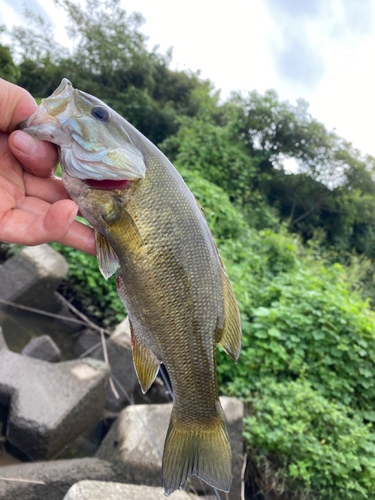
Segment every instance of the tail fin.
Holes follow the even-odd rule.
[[[189,425],[179,421],[174,415],[173,410],[165,443],[163,457],[163,484],[166,496],[168,496],[180,487],[190,475],[195,475],[211,486],[223,491],[229,492],[232,480],[232,465],[231,448],[229,442],[222,408],[218,400],[217,405],[218,413],[209,424]]]

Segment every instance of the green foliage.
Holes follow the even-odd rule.
[[[243,316],[244,339],[242,353],[236,368],[226,361],[220,365],[219,370],[222,382],[227,384],[229,392],[235,395],[246,396],[255,389],[258,381],[264,379],[285,381],[303,376],[329,400],[338,401],[360,412],[364,412],[365,417],[372,420],[372,411],[375,398],[375,316],[361,299],[350,293],[343,268],[337,265],[327,268],[320,264],[296,262],[293,258],[293,249],[289,247],[289,254],[280,249],[288,249],[288,244],[280,242],[278,237],[273,237],[280,245],[271,247],[262,254],[263,277],[259,270],[259,262],[254,272],[252,262],[248,264],[246,282],[242,284],[235,279],[234,286]],[[246,292],[248,299],[244,304],[240,298]],[[231,265],[227,269],[231,277]]]
[[[263,492],[267,491],[274,499],[347,499],[358,500],[375,497],[375,435],[352,411],[325,398],[305,380],[285,383],[272,383],[265,385],[251,398],[251,415],[245,419],[245,430],[244,435],[251,452],[251,462],[259,489]]]
[[[215,237],[219,239],[225,239],[238,238],[243,231],[247,230],[247,226],[243,216],[233,205],[230,201],[225,191],[213,183],[205,179],[196,171],[180,168],[179,171],[188,186],[202,207],[208,224]]]
[[[329,160],[332,151],[336,145],[337,137],[334,133],[329,133],[324,126],[312,117],[308,112],[308,103],[302,99],[297,100],[297,104],[294,106],[288,102],[280,102],[275,90],[267,90],[263,96],[254,90],[245,95],[232,93],[232,102],[238,106],[240,110],[238,119],[240,131],[249,150],[253,153],[260,151],[272,161],[282,164],[282,157],[292,157],[303,162],[304,166],[313,178],[326,178],[327,174],[332,175],[332,166]]]
[[[226,125],[217,125],[208,121],[212,110],[208,112],[202,105],[201,110],[205,119],[196,117],[192,118],[185,117],[180,119],[181,124],[177,133],[164,141],[160,146],[162,150],[171,160],[178,169],[193,170],[211,182],[221,187],[228,195],[230,200],[240,205],[248,222],[255,227],[265,227],[276,224],[276,220],[267,204],[264,196],[259,192],[258,187],[268,176],[267,172],[262,172],[261,166],[263,157],[252,157],[247,154],[243,141],[239,137],[235,110],[229,108]]]
[[[12,83],[16,83],[20,75],[20,71],[18,67],[13,60],[11,52],[9,47],[0,44],[0,77]],[[1,33],[1,28],[0,31]]]

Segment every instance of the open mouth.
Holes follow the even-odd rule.
[[[86,179],[85,182],[90,186],[96,189],[108,190],[115,189],[119,189],[127,186],[131,181],[129,180],[102,180],[100,181],[92,179]]]

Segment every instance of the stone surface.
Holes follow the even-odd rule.
[[[108,386],[105,405],[108,410],[115,411],[119,411],[129,404],[128,397],[132,397],[134,391],[138,386],[138,380],[134,369],[131,345],[125,343],[117,337],[113,340],[111,336],[106,342],[108,356],[112,377],[120,399],[116,398],[110,386]],[[93,349],[87,356],[104,362],[104,357],[102,343],[99,335],[91,330],[87,329],[78,337],[76,345],[76,351],[77,355],[83,354],[93,347]]]
[[[163,489],[159,487],[153,487],[141,485],[134,485],[109,482],[89,481],[82,481],[72,486],[63,500],[138,500],[142,499],[147,500],[165,500]],[[173,495],[173,500],[191,500],[188,494],[184,491],[176,491]]]
[[[24,248],[19,254],[7,260],[0,267],[0,298],[3,299],[47,311],[57,312],[61,307],[61,303],[53,293],[57,288],[61,280],[65,278],[68,270],[68,266],[63,256],[54,250],[49,245],[46,244],[37,246]]]
[[[131,350],[131,336],[129,320],[128,315],[124,320],[117,325],[110,337],[112,341],[116,342],[117,344],[122,346]]]
[[[170,416],[172,404],[162,405],[137,405],[128,407],[122,411],[118,419],[113,425],[104,439],[96,455],[100,459],[111,462],[119,475],[126,483],[141,484],[161,487],[161,457]]]
[[[28,356],[33,358],[55,363],[61,361],[61,352],[56,344],[49,335],[43,335],[41,336],[32,338],[22,351],[22,355]]]
[[[129,407],[122,411],[118,420],[113,425],[100,446],[96,456],[104,460],[111,461],[119,476],[127,483],[142,484],[160,486],[161,482],[161,474],[162,452],[171,412],[172,404],[162,405],[138,405]],[[242,463],[243,446],[242,433],[243,403],[235,399],[223,397],[221,401],[226,417],[229,437],[231,442],[233,459],[233,481],[231,491],[228,498],[238,500],[240,496],[240,479]],[[196,478],[192,476],[191,481],[195,489],[202,492],[206,490],[206,494],[212,494],[212,489]]]
[[[94,427],[102,416],[108,377],[108,373],[104,364],[95,360],[76,360],[53,364],[11,352],[7,348],[0,328],[0,403],[10,407],[6,433],[7,441],[27,455],[31,460],[39,460],[53,457],[62,447],[80,435],[83,431]]]
[[[88,479],[102,481],[116,481],[118,480],[110,464],[94,458],[83,458],[85,459],[61,460],[46,462],[25,463],[23,464],[0,467],[0,496],[0,500],[62,500],[71,486],[81,480]],[[4,481],[1,478],[7,478],[34,481],[30,482]],[[44,483],[38,485],[35,481]]]

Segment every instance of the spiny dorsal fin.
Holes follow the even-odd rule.
[[[236,362],[239,356],[241,348],[241,322],[240,315],[236,299],[230,282],[223,268],[222,273],[222,278],[224,297],[224,310],[225,312],[224,323],[219,336],[219,343],[230,357]]]
[[[106,280],[116,272],[119,265],[119,261],[117,256],[111,245],[108,242],[101,234],[95,231],[95,237],[97,253],[98,263],[101,273]]]
[[[147,347],[136,337],[131,321],[129,320],[131,334],[133,357],[134,364],[137,375],[143,394],[146,393],[154,381],[159,370],[160,362],[154,353]]]
[[[205,213],[204,215],[204,210],[202,206],[196,198],[194,197],[196,203],[204,219],[206,220]]]

